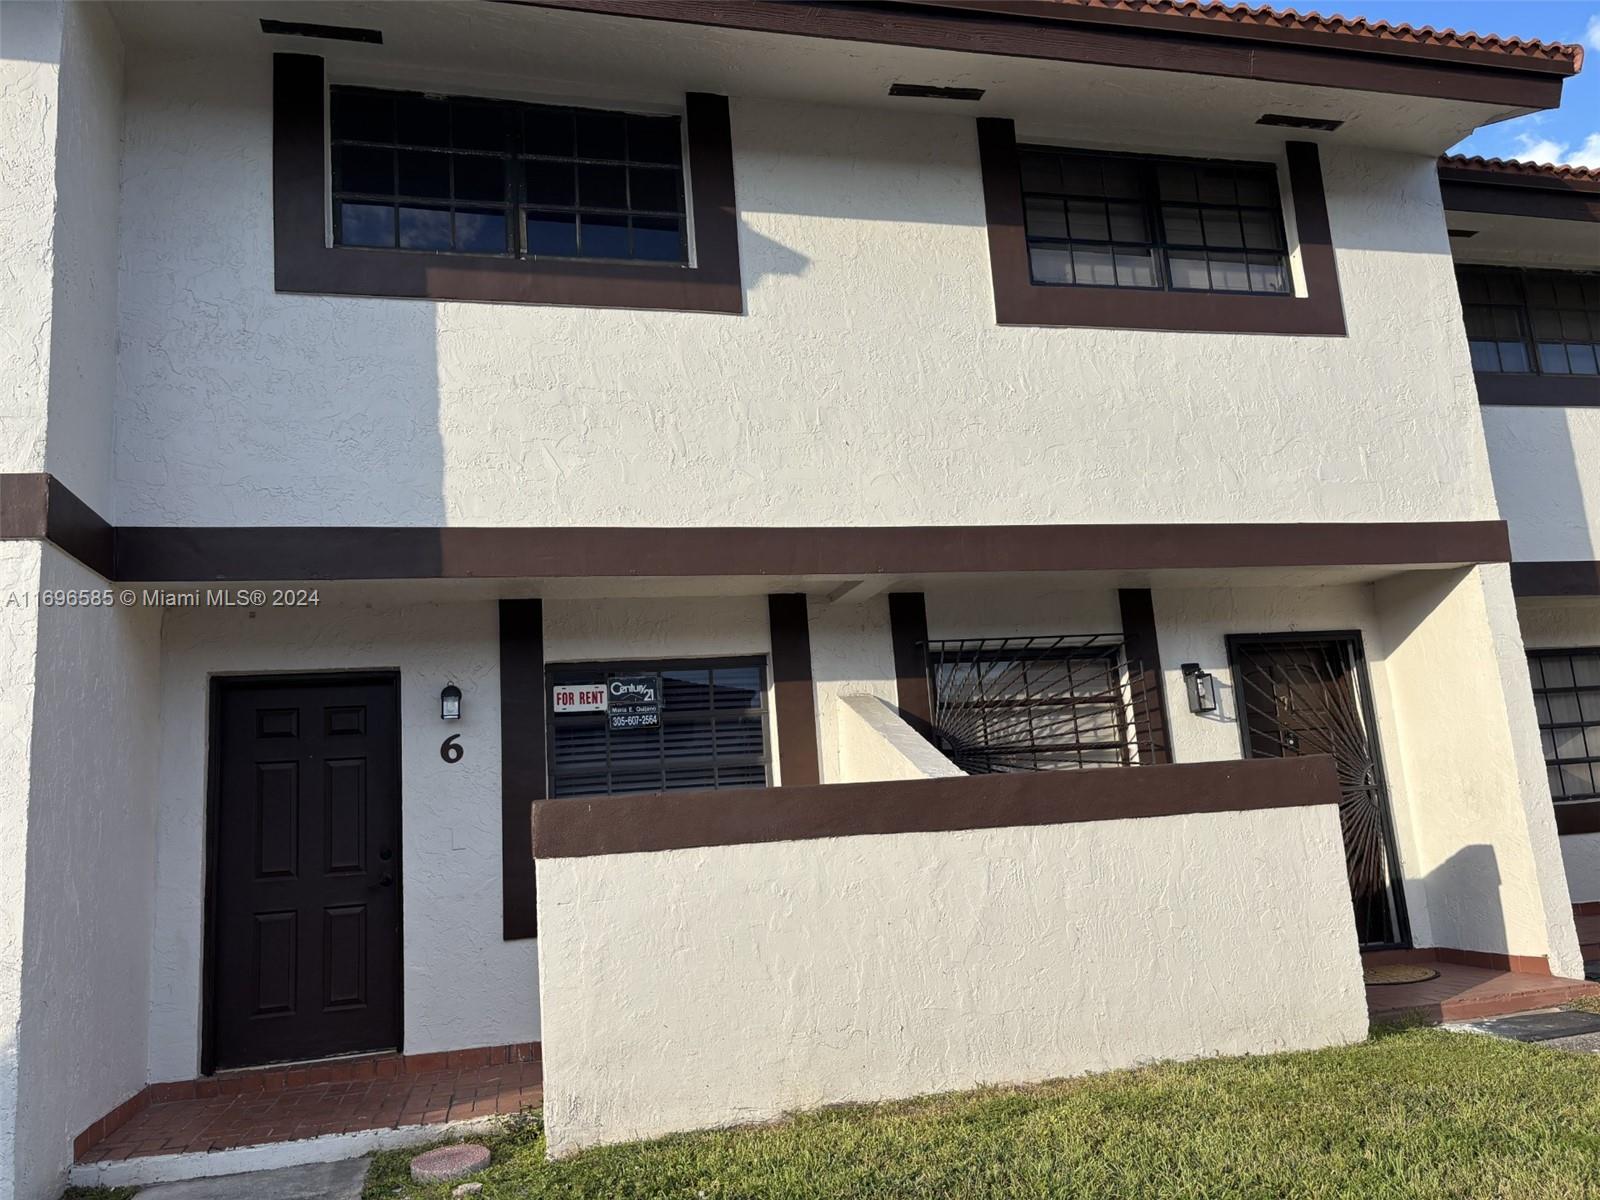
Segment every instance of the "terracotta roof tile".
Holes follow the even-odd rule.
[[[1579,45],[1433,28],[1315,13],[1242,4],[1228,4],[1223,0],[1051,0],[1062,7],[1075,6],[1151,16],[1181,16],[1189,19],[1269,29],[1279,29],[1403,43],[1418,47],[1429,46],[1568,62],[1575,72],[1582,64],[1583,48]]]
[[[1549,164],[1477,156],[1445,155],[1440,158],[1441,167],[1489,172],[1534,179],[1541,178],[1588,182],[1600,182],[1600,168],[1579,165]]]

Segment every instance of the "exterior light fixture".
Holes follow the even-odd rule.
[[[1190,711],[1197,714],[1209,713],[1217,711],[1216,683],[1214,676],[1206,672],[1196,663],[1186,663],[1181,666]]]
[[[440,695],[441,707],[440,712],[442,720],[457,720],[461,718],[462,712],[462,691],[452,683],[446,685],[442,690]]]

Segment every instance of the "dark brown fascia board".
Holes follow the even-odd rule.
[[[1504,521],[1326,523],[1116,524],[848,527],[234,527],[110,526],[55,479],[43,474],[0,476],[0,539],[43,538],[115,582],[217,582],[483,578],[516,578],[836,576],[1346,566],[1421,567],[1510,561],[1509,536]]]
[[[1531,407],[1600,407],[1600,376],[1569,376],[1525,374],[1476,373],[1475,380],[1480,405]]]
[[[274,54],[273,131],[274,276],[275,290],[286,293],[741,314],[743,303],[728,98],[699,92],[685,95],[685,121],[696,255],[696,266],[519,259],[329,246],[325,230],[326,174],[324,62],[314,54]]]
[[[50,473],[0,474],[0,540],[34,539],[48,541],[103,577],[112,578],[114,573],[114,528]]]
[[[1441,197],[1445,211],[1481,213],[1584,222],[1600,222],[1600,184],[1590,181],[1563,180],[1558,178],[1530,178],[1501,173],[1477,172],[1468,169],[1441,167],[1439,171]]]
[[[1161,28],[1104,11],[1088,18],[1077,8],[1025,16],[998,10],[983,12],[915,4],[806,4],[751,0],[505,0],[526,6],[798,36],[1217,76],[1538,109],[1558,107],[1563,79],[1573,71],[1560,61],[1506,57],[1507,62],[1485,63],[1483,54],[1460,59],[1446,47],[1376,48],[1350,46],[1349,39],[1314,45],[1305,34],[1295,38],[1219,28],[1192,29],[1172,22]]]
[[[1516,596],[1526,598],[1549,597],[1600,597],[1600,560],[1569,560],[1565,561],[1524,561],[1511,563],[1512,586]]]
[[[1038,285],[1033,282],[1026,233],[1019,150],[1012,120],[1003,118],[978,118],[977,131],[996,320],[1002,326],[1077,327],[1292,336],[1343,336],[1347,333],[1317,144],[1292,140],[1285,143],[1290,192],[1308,294],[1303,297]]]
[[[1336,773],[1331,756],[1311,756],[1140,767],[1126,771],[1024,772],[928,779],[549,800],[534,804],[533,851],[535,859],[568,858],[826,838],[1041,826],[1194,814],[1253,811],[1338,803]]]

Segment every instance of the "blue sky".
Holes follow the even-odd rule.
[[[1600,166],[1600,0],[1311,0],[1285,0],[1273,6],[1385,20],[1450,29],[1583,44],[1587,60],[1583,70],[1565,83],[1560,109],[1484,127],[1453,150],[1458,153]]]

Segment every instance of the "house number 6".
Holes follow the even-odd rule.
[[[464,748],[458,744],[459,734],[453,734],[446,738],[440,746],[440,756],[444,762],[451,764],[457,763],[464,757]]]

